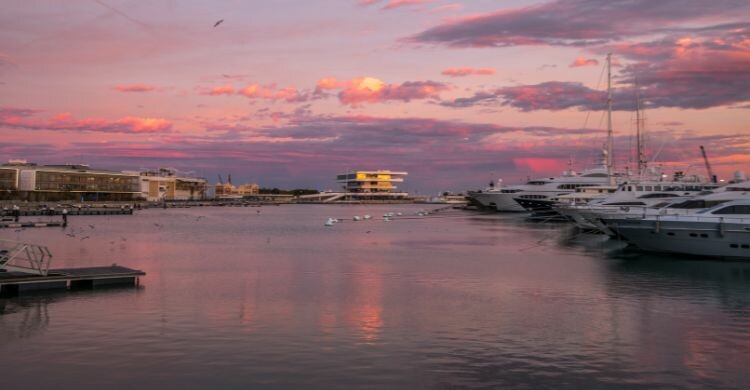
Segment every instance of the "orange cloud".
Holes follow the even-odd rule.
[[[337,80],[338,79],[331,77],[327,77],[329,78],[325,78],[318,80],[316,87],[323,90],[336,89],[343,87],[343,84]]]
[[[273,99],[273,89],[268,87],[261,86],[257,84],[250,84],[238,91],[238,94],[250,98],[256,98]]]
[[[594,66],[599,64],[598,60],[594,59],[587,59],[583,57],[578,57],[568,66],[571,67],[579,67],[590,66]]]
[[[287,87],[277,90],[275,85],[263,86],[256,84],[251,84],[237,91],[237,94],[254,99],[283,100],[290,103],[307,101],[310,98],[308,93],[299,90],[292,86]]]
[[[492,68],[481,68],[461,67],[456,68],[448,68],[442,71],[442,74],[452,77],[462,77],[472,75],[494,75],[496,71]]]
[[[440,93],[449,87],[442,83],[431,81],[425,81],[405,82],[399,85],[392,84],[388,84],[376,78],[370,77],[362,77],[346,81],[337,82],[338,88],[343,88],[338,95],[340,102],[352,106],[358,106],[364,103],[380,103],[392,100],[408,101],[412,100],[432,98],[438,98]],[[327,84],[332,86],[335,84],[329,83]]]
[[[114,122],[114,124],[135,133],[155,133],[167,131],[172,128],[172,123],[166,119],[156,118],[126,117],[125,117]]]
[[[114,89],[123,92],[149,92],[157,89],[153,86],[142,84],[134,84],[132,85],[118,85],[114,87]]]
[[[235,93],[235,90],[233,86],[229,85],[223,85],[225,86],[220,86],[214,87],[209,90],[202,93],[202,94],[214,96],[221,95],[231,95]]]

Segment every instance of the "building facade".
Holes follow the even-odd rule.
[[[218,199],[239,199],[251,195],[257,195],[259,192],[259,185],[254,183],[243,184],[237,187],[230,182],[226,183],[217,183],[215,186],[215,197]]]
[[[2,166],[0,169],[0,200],[16,199],[18,195],[18,189],[19,171],[17,168]]]
[[[152,201],[171,201],[204,200],[207,196],[207,180],[203,178],[190,177],[185,175],[180,175],[175,169],[167,168],[162,168],[155,171],[147,171],[139,172],[140,193],[138,197],[143,200]]]
[[[0,187],[6,195],[12,193],[12,199],[31,201],[132,201],[139,193],[138,176],[126,173],[92,169],[86,165],[38,165],[21,160],[14,160],[0,167]]]
[[[400,183],[404,182],[404,177],[409,173],[401,171],[401,172],[386,170],[378,170],[374,171],[355,171],[343,174],[337,175],[337,182],[342,184],[344,191],[352,193],[388,193],[397,191],[396,183]]]

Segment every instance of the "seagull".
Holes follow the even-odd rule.
[[[221,24],[224,20],[225,19],[220,19],[222,20],[218,20],[213,26],[214,28]]]

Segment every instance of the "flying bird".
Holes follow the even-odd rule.
[[[224,20],[225,19],[220,19],[222,20],[218,20],[213,26],[214,28],[220,25]]]

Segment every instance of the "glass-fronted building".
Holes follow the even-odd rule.
[[[337,175],[337,182],[342,184],[343,189],[347,192],[356,193],[374,193],[395,192],[398,187],[393,183],[402,183],[405,176],[409,173],[386,170],[377,170],[375,171],[355,171],[343,174]]]
[[[0,167],[0,200],[4,200],[13,199],[17,198],[18,186],[19,170],[15,168],[7,167]]]

